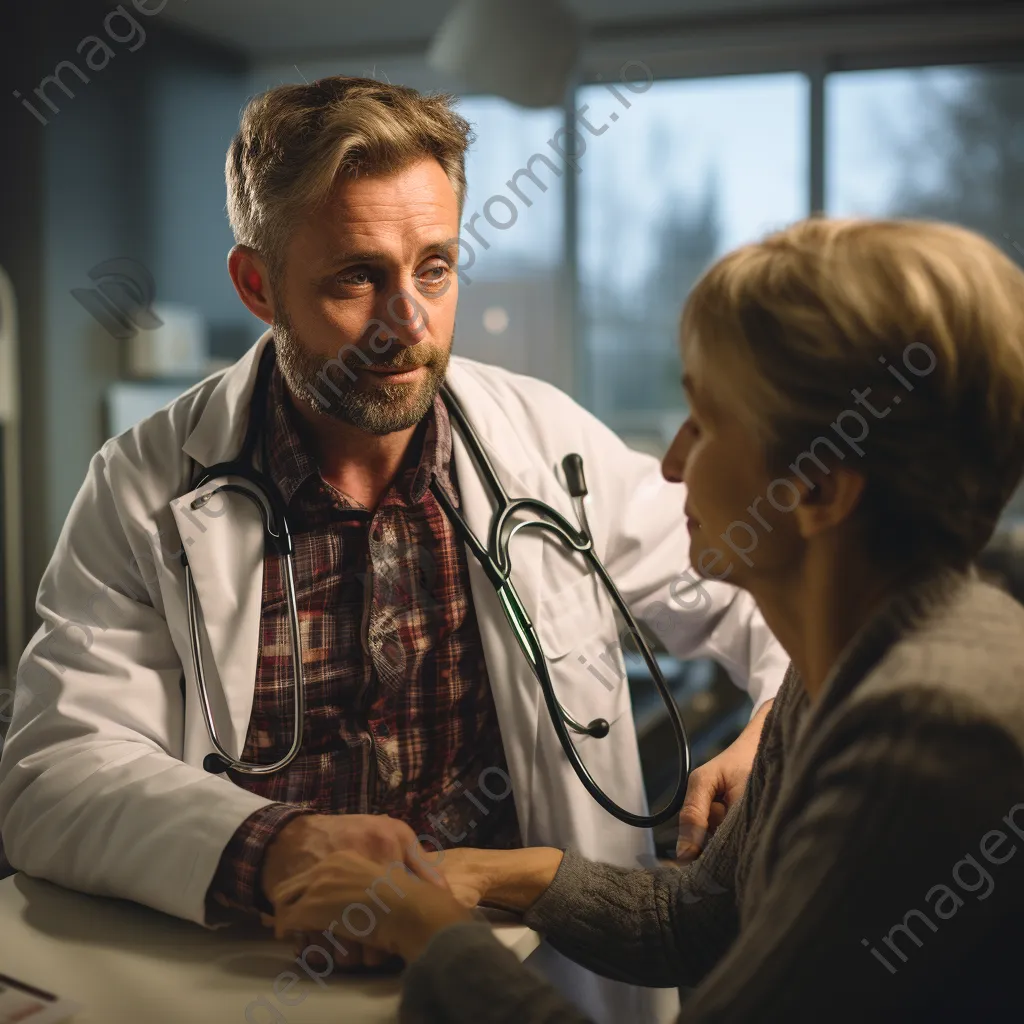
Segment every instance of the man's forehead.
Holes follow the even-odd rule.
[[[357,237],[341,240],[341,244],[325,246],[323,250],[323,261],[329,264],[385,263],[394,259],[396,254],[425,258],[431,255],[439,255],[453,260],[457,257],[458,243],[456,237],[444,238],[439,235],[422,243],[408,239],[395,246],[381,246],[372,242],[368,245],[360,245]]]
[[[335,177],[328,200],[329,205],[339,210],[358,213],[367,207],[398,207],[433,206],[441,208],[457,208],[457,200],[454,187],[438,161],[433,158],[424,158],[387,173],[341,172]]]
[[[325,264],[386,262],[399,257],[424,257],[432,253],[455,259],[458,253],[457,218],[441,217],[435,209],[428,215],[399,216],[395,218],[379,217],[364,219],[322,215],[308,218],[296,234],[296,239],[309,256]]]
[[[394,251],[397,247],[406,252],[449,243],[454,244],[458,233],[458,209],[454,191],[441,170],[443,186],[428,182],[396,182],[393,176],[380,179],[368,178],[349,187],[336,187],[323,205],[305,217],[300,232],[310,244],[330,257],[348,253]]]

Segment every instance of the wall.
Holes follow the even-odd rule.
[[[35,629],[34,594],[90,460],[103,441],[102,416],[104,391],[119,373],[118,345],[71,294],[71,289],[92,287],[89,269],[109,258],[126,257],[139,261],[154,273],[157,298],[197,305],[215,327],[215,340],[244,338],[253,318],[239,306],[233,311],[224,262],[231,240],[224,213],[223,159],[248,87],[246,64],[237,54],[179,33],[160,14],[146,17],[125,4],[145,38],[125,20],[109,21],[109,6],[96,2],[58,0],[46,6],[21,5],[15,32],[0,40],[5,56],[0,92],[0,138],[5,150],[13,144],[16,161],[0,155],[0,259],[14,279],[21,322],[26,603],[27,630]],[[89,79],[86,83],[66,68],[61,77],[73,95],[48,87],[55,112],[32,93],[65,60],[74,62]],[[94,70],[86,62],[95,44],[80,45],[87,35],[103,40],[114,56],[93,56]],[[11,95],[14,88],[30,99],[49,123],[43,124]]]

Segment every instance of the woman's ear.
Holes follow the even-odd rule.
[[[865,479],[862,474],[843,466],[833,466],[806,476],[796,485],[801,495],[801,499],[795,510],[800,535],[806,539],[838,526],[851,518],[864,491]]]

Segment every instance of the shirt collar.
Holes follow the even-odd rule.
[[[306,440],[307,429],[292,404],[279,368],[275,361],[266,395],[265,421],[267,425],[266,450],[270,475],[287,506],[310,477],[319,478],[319,471],[315,459]],[[419,458],[415,464],[411,463],[412,454],[404,461],[386,495],[395,491],[412,505],[420,503],[434,478],[457,508],[459,503],[452,476],[452,433],[449,414],[439,393],[419,427],[423,432]],[[342,495],[345,504],[358,507],[358,503]],[[410,447],[410,454],[417,448],[415,444]],[[334,496],[339,493],[329,488]]]

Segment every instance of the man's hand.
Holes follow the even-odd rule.
[[[729,809],[742,796],[757,748],[764,722],[774,700],[768,700],[762,706],[734,742],[726,750],[690,773],[685,801],[679,815],[679,833],[676,850],[677,861],[688,862],[699,856],[707,840],[713,834]]]
[[[296,817],[285,825],[266,848],[261,871],[261,882],[264,894],[275,907],[275,916],[280,908],[279,893],[282,885],[307,872],[332,855],[347,850],[375,862],[403,865],[420,879],[446,890],[448,886],[442,875],[430,865],[439,858],[437,851],[424,849],[411,828],[400,820],[380,815],[330,815],[312,814]],[[347,957],[335,959],[338,966],[373,965],[383,959],[370,949],[355,948]]]

